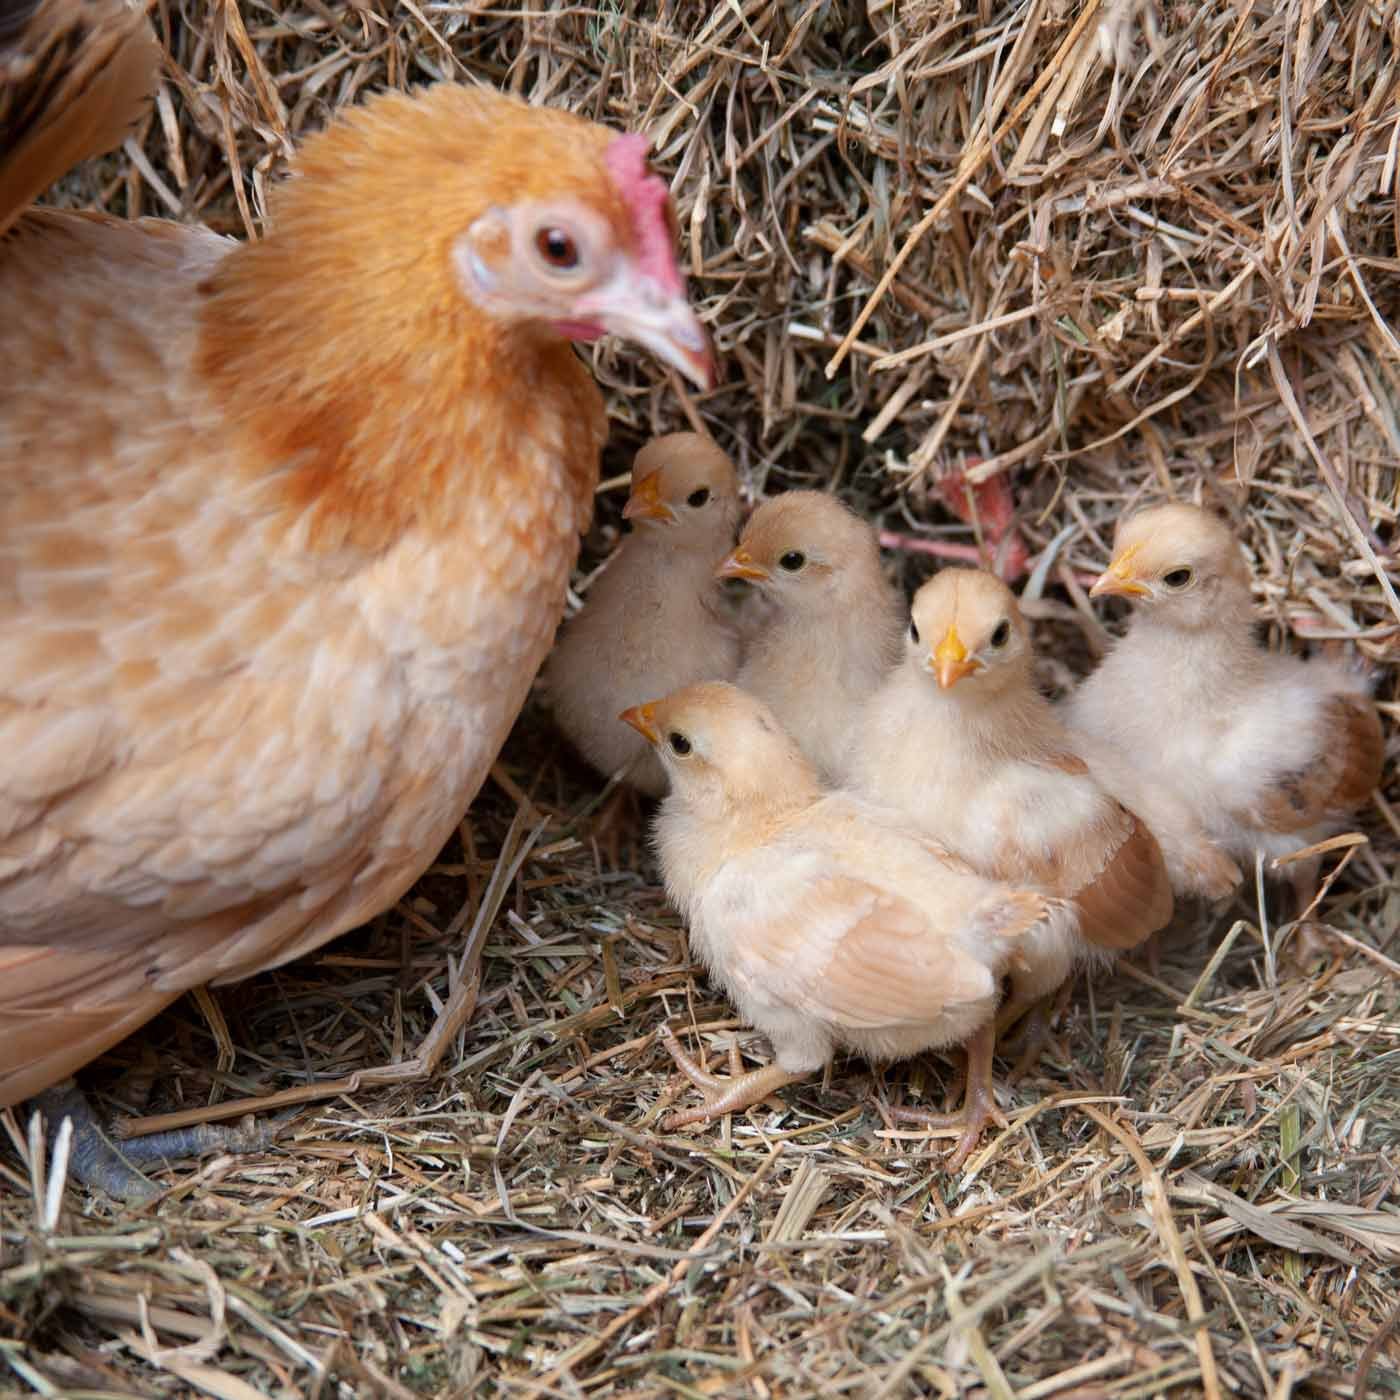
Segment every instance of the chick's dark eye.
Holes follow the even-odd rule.
[[[792,550],[783,554],[778,561],[781,568],[789,572],[796,572],[802,569],[807,561],[805,556],[801,551]]]
[[[693,508],[699,508],[704,506],[710,500],[710,492],[708,488],[701,487],[692,492],[687,498],[687,504]]]
[[[1191,583],[1194,577],[1193,572],[1189,567],[1179,567],[1170,571],[1163,576],[1163,584],[1170,589],[1183,589]]]
[[[909,637],[912,642],[916,644],[920,643],[920,634],[916,623],[911,619],[909,626]]]
[[[990,638],[990,645],[994,648],[1002,648],[1008,643],[1011,633],[1009,620],[1003,619],[994,630]]]
[[[537,251],[542,259],[551,267],[561,270],[571,270],[579,264],[579,252],[576,242],[565,230],[555,227],[545,227],[536,234],[535,242]]]
[[[688,755],[692,750],[692,744],[684,735],[677,731],[671,731],[668,736],[668,742],[673,752],[679,756]]]

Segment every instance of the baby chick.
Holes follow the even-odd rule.
[[[1150,831],[1096,783],[1050,704],[1034,687],[1031,638],[1013,593],[990,572],[945,568],[915,594],[904,663],[893,670],[856,721],[847,784],[873,800],[888,802],[985,878],[1039,889],[1072,900],[1076,918],[1039,927],[1021,940],[1011,966],[1012,993],[999,1021],[1008,1026],[1055,991],[1078,963],[1091,956],[1133,947],[1169,921],[1173,907],[1163,858]],[[1039,1014],[1031,1027],[1033,1049],[1044,1024]]]
[[[823,780],[832,781],[841,768],[853,716],[897,658],[902,624],[900,600],[881,572],[876,531],[831,495],[814,491],[792,491],[761,504],[744,527],[738,546],[720,566],[719,577],[752,580],[768,602],[768,616],[750,632],[736,684],[764,700],[814,763]]]
[[[1338,664],[1269,653],[1255,642],[1249,571],[1236,540],[1222,521],[1194,505],[1168,504],[1141,511],[1119,523],[1112,563],[1091,589],[1091,596],[1123,595],[1138,608],[1128,634],[1068,701],[1068,723],[1091,742],[1085,754],[1109,789],[1153,824],[1178,890],[1217,896],[1228,892],[1226,866],[1297,851],[1336,830],[1378,783],[1384,754],[1380,723],[1363,678]],[[1315,877],[1316,863],[1302,862],[1292,870],[1300,896]]]
[[[622,717],[655,746],[672,782],[656,821],[655,836],[668,892],[689,925],[691,945],[747,1018],[773,1041],[776,1063],[738,1077],[709,1076],[667,1041],[683,1071],[705,1093],[703,1106],[672,1116],[667,1127],[713,1117],[756,1103],[775,1089],[824,1067],[838,1047],[885,1061],[972,1039],[969,1056],[990,1066],[992,1024],[1002,974],[1026,938],[1066,922],[1069,913],[1059,901],[978,877],[894,812],[848,794],[824,792],[813,767],[764,702],[728,684],[709,682],[628,710]],[[990,1108],[981,1073],[973,1070],[955,1166],[971,1151]]]
[[[701,680],[733,678],[739,663],[739,636],[725,608],[715,569],[733,545],[740,508],[739,482],[732,462],[712,440],[694,433],[676,433],[651,440],[635,458],[632,491],[622,513],[635,527],[589,592],[586,608],[566,627],[546,667],[545,681],[558,725],[593,766],[606,776],[626,768],[626,781],[646,795],[659,796],[666,792],[667,777],[647,742],[615,720],[621,706]]]

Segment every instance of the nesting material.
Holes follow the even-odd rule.
[[[939,1104],[956,1072],[936,1057],[881,1075],[837,1060],[828,1083],[784,1090],[782,1111],[668,1134],[657,1125],[689,1092],[653,1034],[664,1018],[722,1073],[739,1028],[691,961],[649,857],[606,870],[585,841],[598,780],[528,709],[496,773],[440,860],[396,910],[297,964],[188,1001],[95,1065],[85,1081],[108,1106],[206,1114],[279,1094],[270,1111],[295,1112],[279,1148],[165,1178],[179,1187],[149,1215],[58,1190],[64,1166],[8,1116],[15,1150],[0,1158],[0,1386],[107,1394],[1353,1396],[1400,1385],[1400,789],[1391,762],[1379,797],[1327,848],[1315,912],[1326,929],[1306,939],[1243,894],[1222,917],[1187,919],[1169,939],[1158,975],[1123,961],[1108,980],[1077,984],[1058,1028],[1060,1049],[1002,1101],[1009,1123],[949,1178],[944,1140],[885,1124],[881,1103]],[[1400,632],[1394,573],[1400,422],[1400,11],[1372,4],[796,2],[642,8],[190,1],[153,12],[170,55],[158,104],[118,156],[83,168],[49,196],[118,213],[207,221],[232,234],[256,233],[267,190],[298,135],[375,87],[443,77],[491,83],[655,136],[658,166],[674,178],[684,258],[715,333],[724,383],[697,397],[606,346],[595,364],[614,414],[597,522],[581,567],[591,570],[616,541],[626,470],[638,445],[658,432],[705,426],[755,490],[832,489],[878,523],[888,568],[907,590],[942,557],[1007,564],[1014,543],[1045,681],[1055,689],[1103,649],[1103,615],[1084,594],[1108,559],[1115,518],[1138,500],[1169,494],[1222,508],[1240,533],[1271,646],[1342,643],[1378,669],[1377,695],[1393,756]],[[463,944],[484,940],[484,979],[461,1031],[437,1073],[416,1081],[409,1063],[444,1005],[471,1008],[454,977]],[[1001,480],[1016,508],[1016,529],[979,514]]]

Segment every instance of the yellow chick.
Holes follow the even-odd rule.
[[[876,531],[834,497],[817,491],[790,491],[761,504],[750,517],[735,549],[719,568],[719,577],[751,580],[767,602],[767,616],[751,625],[736,684],[765,700],[814,764],[823,780],[832,781],[842,766],[853,716],[897,659],[903,623],[901,601],[882,573]]]
[[[1022,938],[1010,967],[1012,993],[999,1021],[1005,1026],[1036,1008],[1031,1050],[1044,1031],[1043,1003],[1081,962],[1137,945],[1170,920],[1172,895],[1163,858],[1150,831],[1096,783],[1050,703],[1034,687],[1031,637],[1014,595],[997,577],[975,569],[944,569],[923,586],[913,599],[904,662],[893,670],[857,719],[846,779],[851,789],[897,808],[922,830],[987,879],[1033,887],[1072,900],[1074,919],[1043,925]]]
[[[1334,832],[1377,785],[1385,752],[1379,721],[1364,678],[1338,664],[1269,653],[1256,643],[1248,566],[1225,523],[1194,505],[1168,504],[1141,511],[1118,524],[1113,561],[1090,590],[1093,597],[1116,595],[1132,598],[1137,612],[1126,636],[1066,703],[1068,724],[1090,742],[1084,753],[1108,788],[1154,826],[1178,890],[1216,897],[1229,892],[1227,868],[1261,855],[1274,858],[1300,849]],[[1315,861],[1292,867],[1300,897],[1316,877]]]
[[[632,491],[622,514],[635,526],[590,590],[584,610],[566,626],[545,670],[544,683],[558,725],[588,761],[605,776],[627,769],[625,781],[646,795],[659,796],[666,791],[666,774],[646,742],[615,720],[621,706],[701,680],[733,678],[739,664],[739,637],[714,572],[733,545],[740,511],[739,481],[733,463],[712,440],[694,433],[675,433],[651,440],[635,458]]]
[[[825,792],[812,765],[763,701],[728,684],[709,682],[632,709],[621,716],[656,747],[672,783],[656,819],[655,838],[669,895],[688,923],[692,948],[733,999],[741,1014],[772,1040],[776,1062],[738,1077],[711,1076],[681,1054],[672,1035],[667,1042],[683,1071],[705,1093],[702,1106],[672,1116],[667,1127],[709,1118],[752,1105],[780,1087],[823,1068],[838,1048],[883,1061],[968,1041],[972,1070],[954,1166],[972,1150],[992,1104],[986,1094],[1000,978],[1025,939],[1070,918],[1062,902],[978,877],[895,812],[848,794]]]

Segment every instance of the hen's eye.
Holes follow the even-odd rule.
[[[555,227],[548,227],[540,230],[536,235],[535,241],[536,249],[540,256],[549,266],[561,270],[571,270],[579,264],[579,251],[575,241],[565,230]]]
[[[679,756],[687,756],[692,750],[692,744],[684,735],[677,731],[672,731],[668,736],[668,742],[673,752]]]
[[[778,561],[781,568],[789,572],[796,572],[802,569],[806,562],[806,556],[800,551],[792,550],[783,554]]]
[[[1010,639],[1011,629],[1009,621],[1004,618],[994,630],[990,638],[990,645],[997,650],[1004,647]]]
[[[912,642],[916,644],[920,643],[920,634],[916,623],[911,619],[909,627],[909,637]]]
[[[708,488],[702,487],[692,492],[687,498],[687,504],[693,508],[699,508],[704,506],[710,499],[710,492]]]
[[[1185,588],[1192,582],[1194,575],[1192,569],[1188,567],[1180,567],[1172,570],[1164,575],[1162,580],[1164,585],[1169,589],[1178,590]]]

